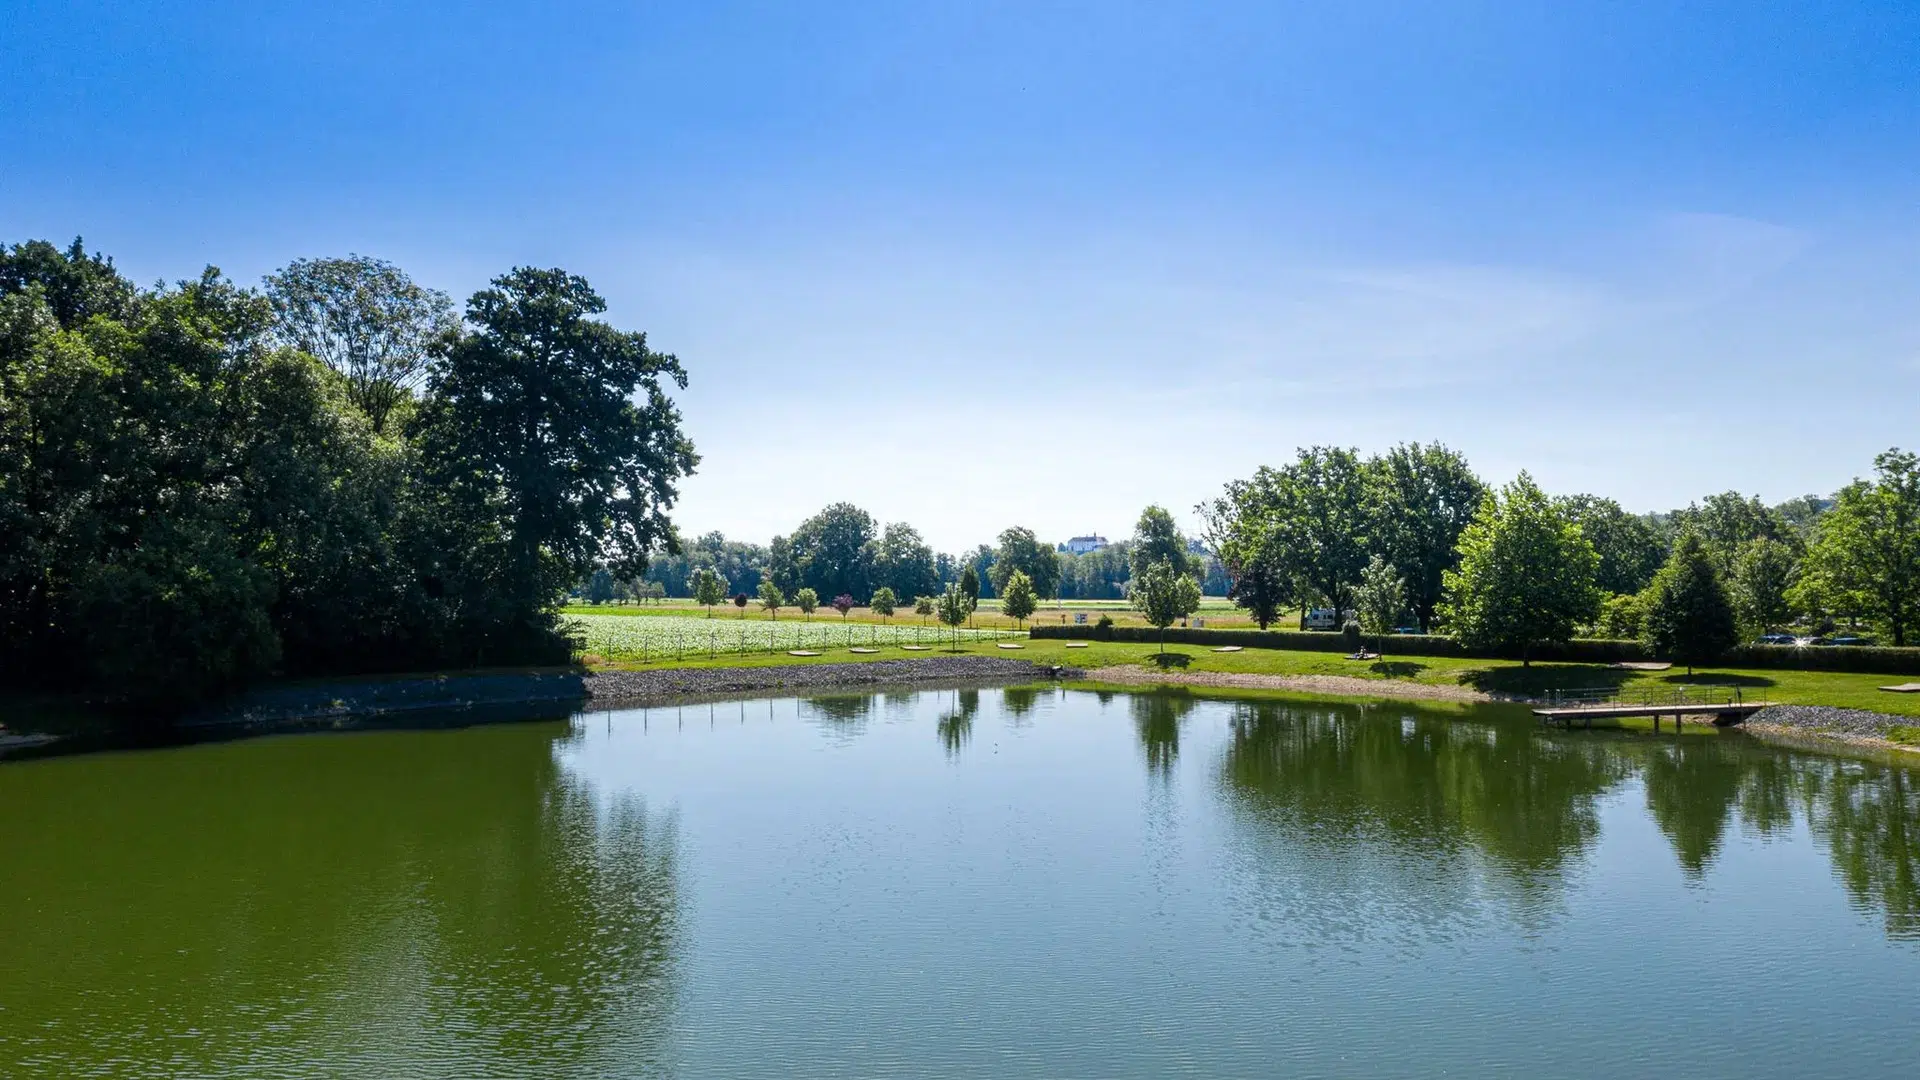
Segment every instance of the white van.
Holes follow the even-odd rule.
[[[1339,629],[1338,613],[1335,609],[1325,608],[1310,608],[1304,615],[1301,626],[1304,631],[1333,631]]]

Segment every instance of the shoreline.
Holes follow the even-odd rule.
[[[355,678],[263,687],[189,713],[172,724],[149,726],[101,723],[65,730],[33,730],[0,724],[0,761],[109,750],[167,746],[271,734],[378,729],[383,726],[455,726],[557,718],[584,710],[692,702],[735,697],[1003,685],[1049,681],[1121,691],[1186,687],[1362,701],[1390,700],[1460,705],[1524,703],[1530,699],[1491,694],[1461,686],[1323,674],[1290,675],[1168,670],[1113,664],[1088,670],[1000,656],[940,655],[867,661],[636,670],[484,672]],[[1791,704],[1769,708],[1738,727],[1757,737],[1816,752],[1875,751],[1910,760],[1920,746],[1891,739],[1892,728],[1912,726],[1915,719],[1865,710]]]
[[[1132,686],[1196,686],[1212,688],[1262,690],[1351,698],[1437,701],[1486,705],[1510,700],[1463,687],[1335,675],[1272,675],[1247,673],[1156,671],[1140,667],[1111,666],[1088,671],[1084,678],[1090,682]]]

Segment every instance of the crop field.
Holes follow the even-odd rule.
[[[837,617],[807,621],[797,618],[775,620],[665,616],[638,618],[615,615],[568,614],[565,620],[581,634],[584,653],[610,660],[645,662],[752,653],[779,653],[797,649],[822,650],[861,647],[886,648],[912,644],[935,646],[948,643],[954,635],[946,626],[894,623],[844,622]],[[1025,637],[1007,630],[961,630],[957,631],[961,641],[982,641]]]

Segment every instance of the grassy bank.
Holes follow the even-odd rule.
[[[1378,661],[1354,662],[1332,653],[1256,649],[1220,654],[1192,646],[1168,647],[1178,671],[1282,676],[1336,676],[1386,682],[1400,681],[1510,695],[1540,696],[1553,689],[1688,684],[1739,687],[1748,698],[1795,704],[1817,704],[1920,717],[1920,696],[1881,692],[1876,687],[1894,680],[1882,675],[1768,670],[1701,669],[1689,677],[1684,671],[1646,672],[1583,664],[1536,664],[1524,668],[1518,661],[1390,656]],[[1019,657],[1039,663],[1091,668],[1153,664],[1157,646],[1094,641],[1079,649],[1057,640],[1028,640],[1020,650],[1004,650],[991,643],[961,643],[960,653]],[[946,654],[945,645],[936,653],[886,648],[874,654],[853,654],[844,649],[825,649],[818,658],[762,654],[639,664],[634,662],[595,664],[610,669],[765,666],[778,664],[833,663]]]

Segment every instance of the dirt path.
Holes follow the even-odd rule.
[[[1090,681],[1137,685],[1190,685],[1250,689],[1264,689],[1344,696],[1470,702],[1484,702],[1497,700],[1486,694],[1463,687],[1426,684],[1395,680],[1328,675],[1273,675],[1207,672],[1159,672],[1135,666],[1112,666],[1087,672]]]

